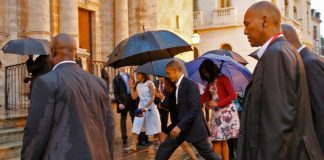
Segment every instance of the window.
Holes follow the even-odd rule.
[[[313,39],[316,40],[317,40],[317,34],[318,30],[317,32],[317,27],[315,26],[313,26]]]
[[[179,30],[180,28],[179,21],[179,17],[180,16],[176,15],[176,29]]]
[[[289,4],[288,0],[285,0],[285,16],[288,17],[289,15]]]
[[[231,7],[231,0],[220,0],[220,8],[224,8]]]

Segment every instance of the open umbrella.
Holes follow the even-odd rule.
[[[162,59],[171,58],[180,53],[192,50],[190,45],[178,36],[170,31],[162,30],[157,31],[149,31],[142,33],[136,34],[126,39],[119,43],[112,53],[108,58],[107,66],[111,66],[116,68],[125,66],[142,65],[149,62]]]
[[[146,74],[157,76],[167,77],[165,70],[166,65],[173,60],[179,61],[182,66],[184,75],[187,76],[188,76],[188,74],[185,66],[185,62],[183,60],[176,58],[167,58],[169,59],[164,59],[151,62],[150,62],[136,68],[135,72],[147,73]]]
[[[202,63],[205,59],[209,59],[213,61],[221,69],[221,73],[227,76],[230,80],[236,92],[243,91],[244,91],[246,87],[251,79],[252,76],[249,70],[244,66],[243,65],[236,62],[231,58],[226,56],[221,56],[213,54],[204,54],[204,55],[198,58],[197,59],[187,63],[186,66],[188,72],[188,76],[195,81],[200,83],[206,86],[206,82],[203,81],[200,76],[199,72],[199,68]]]
[[[21,39],[13,40],[9,41],[2,49],[4,53],[18,54],[21,55],[46,55],[50,54],[51,47],[49,41],[43,39],[25,38],[26,39]]]
[[[235,52],[222,49],[218,50],[212,50],[205,53],[206,54],[214,54],[218,55],[231,57],[233,59],[237,62],[241,64],[246,65],[248,64],[247,60],[246,60],[239,54]]]

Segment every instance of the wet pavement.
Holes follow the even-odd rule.
[[[150,146],[142,147],[144,146],[138,146],[136,152],[128,150],[126,150],[123,148],[122,141],[120,138],[117,138],[115,143],[114,150],[114,154],[115,160],[154,160],[155,155],[156,153],[156,149],[154,149],[158,146],[155,144],[154,144]],[[183,151],[181,147],[179,147],[173,154],[170,158],[170,160],[188,160],[190,159],[187,154]],[[129,143],[131,142],[130,140]]]

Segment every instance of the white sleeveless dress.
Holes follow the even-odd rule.
[[[148,107],[146,112],[145,112],[143,117],[135,117],[133,124],[132,132],[138,134],[140,134],[141,130],[144,124],[146,135],[153,135],[158,133],[161,132],[161,125],[160,116],[157,107],[153,102],[150,107]],[[144,107],[149,101],[151,97],[151,95],[149,89],[149,84],[154,82],[150,81],[146,81],[145,83],[138,83],[137,87],[136,88],[137,93],[140,100],[138,107],[139,109],[144,108]]]

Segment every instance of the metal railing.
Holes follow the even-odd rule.
[[[27,109],[29,106],[29,98],[28,98],[30,87],[30,81],[24,83],[25,78],[27,78],[28,74],[27,67],[25,63],[20,63],[22,64],[18,64],[5,67],[5,106],[6,110],[19,109]]]
[[[213,12],[213,24],[217,26],[221,25],[222,26],[232,25],[236,25],[237,21],[235,13],[235,8],[231,7],[227,7],[229,8],[224,8],[218,9]]]
[[[194,26],[194,27],[198,27],[202,25],[203,25],[202,16],[202,12],[200,11],[196,11],[194,12],[193,13],[193,18],[194,24],[193,22]]]
[[[118,74],[118,70],[111,67],[107,67],[106,64],[106,62],[100,61],[96,61],[88,60],[87,63],[88,66],[89,64],[89,72],[95,75],[96,76],[104,79],[108,85],[109,90],[110,94],[113,94],[113,78]],[[127,74],[133,75],[134,73],[135,67],[126,67],[125,69]],[[107,73],[102,73],[105,72]],[[107,76],[104,75],[106,74]]]
[[[5,67],[5,106],[6,110],[19,109],[28,109],[30,103],[29,99],[30,85],[30,81],[23,82],[28,78],[28,74],[27,67],[25,63],[20,63],[22,64],[18,64]],[[100,61],[95,61],[87,60],[88,69],[88,73],[89,72],[96,76],[104,79],[109,87],[109,91],[112,96],[113,93],[113,87],[112,85],[113,79],[117,74],[119,70],[109,67],[105,66],[106,62]],[[126,72],[133,76],[135,67],[127,67]],[[103,72],[107,72],[105,77]]]

